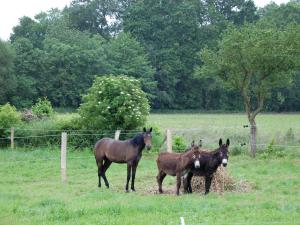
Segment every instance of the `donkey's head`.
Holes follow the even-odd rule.
[[[199,146],[195,145],[191,148],[192,156],[192,158],[193,164],[196,169],[199,169],[200,167],[200,150]]]
[[[219,156],[221,160],[223,166],[226,167],[228,162],[228,152],[229,154],[228,148],[230,144],[230,143],[229,139],[226,140],[226,144],[224,144],[222,143],[222,139],[220,139],[219,142]]]
[[[152,132],[151,134],[152,130],[152,127],[147,131],[145,127],[143,129],[143,138],[145,145],[148,151],[149,149],[150,151],[152,144]]]

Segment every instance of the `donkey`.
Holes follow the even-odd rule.
[[[187,175],[192,168],[200,169],[200,156],[199,147],[193,144],[190,150],[183,153],[167,153],[169,152],[160,153],[157,159],[157,163],[158,171],[157,180],[159,188],[159,193],[163,193],[162,188],[162,183],[166,175],[175,176],[177,177],[176,194],[179,195],[179,191],[181,184],[181,177],[183,177]]]
[[[189,172],[184,178],[183,185],[184,183],[184,191],[188,193],[192,193],[191,180],[194,175],[197,176],[205,176],[205,194],[208,194],[209,192],[213,175],[217,169],[221,164],[225,167],[227,166],[228,160],[228,148],[230,144],[230,142],[228,138],[225,145],[222,143],[222,139],[220,139],[219,142],[219,148],[215,150],[210,152],[208,151],[200,151],[201,158],[200,163],[200,168],[193,167]]]
[[[131,186],[131,190],[135,191],[134,183],[135,179],[136,169],[140,160],[142,156],[142,150],[146,147],[149,151],[151,147],[152,137],[152,127],[147,132],[146,128],[143,128],[143,133],[139,133],[133,138],[128,140],[122,141],[112,139],[108,138],[103,138],[97,142],[94,148],[94,153],[96,161],[98,168],[98,176],[99,180],[98,187],[101,187],[101,176],[104,181],[107,188],[109,188],[109,183],[104,172],[108,169],[112,162],[119,163],[127,163],[127,173],[126,192],[128,192],[128,187],[131,175],[132,173]]]

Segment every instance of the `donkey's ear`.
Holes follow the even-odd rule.
[[[202,147],[202,140],[200,138],[199,143],[199,147]]]
[[[146,132],[146,128],[144,126],[143,131],[144,132]]]
[[[220,137],[219,142],[219,146],[223,145],[222,144],[222,139]]]
[[[191,147],[194,147],[195,145],[195,141],[193,140],[191,144]]]
[[[227,139],[226,144],[228,147],[230,145],[230,141],[231,140]]]
[[[149,131],[150,132],[152,132],[152,126]]]

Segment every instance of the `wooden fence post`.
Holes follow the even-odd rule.
[[[116,130],[115,133],[115,138],[113,139],[118,140],[119,140],[119,138],[121,130]]]
[[[167,144],[167,152],[172,152],[172,139],[171,130],[169,129],[166,130]]]
[[[11,149],[14,149],[14,129],[15,128],[11,127],[10,135]]]
[[[67,134],[66,132],[62,132],[61,139],[61,180],[63,183],[67,181],[67,172],[66,174],[67,168],[66,156],[67,154]]]

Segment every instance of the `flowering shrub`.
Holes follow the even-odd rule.
[[[89,90],[87,95],[83,96],[83,103],[80,105],[79,110],[83,127],[98,130],[114,130],[118,129],[127,130],[131,130],[144,125],[146,121],[146,117],[148,116],[150,107],[145,93],[141,90],[139,80],[125,76],[118,76],[118,77],[110,75],[111,76],[105,76],[97,77]]]

